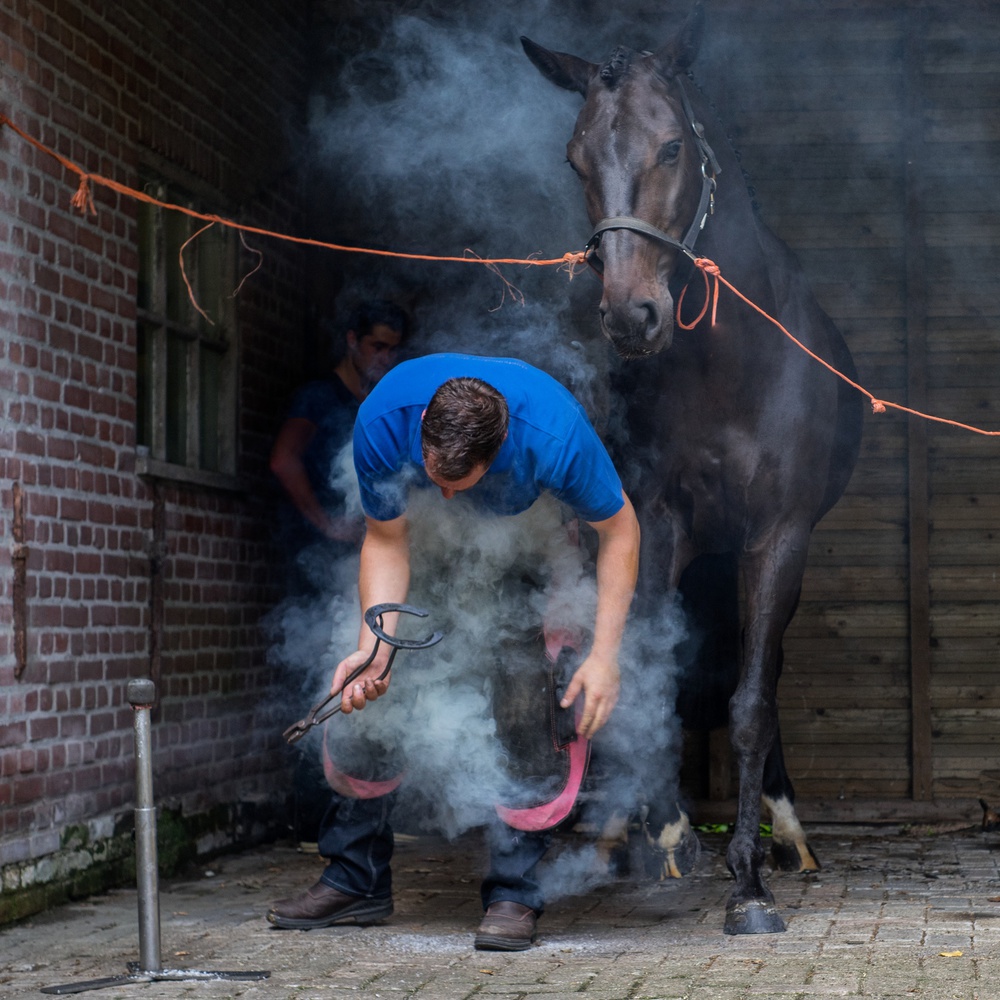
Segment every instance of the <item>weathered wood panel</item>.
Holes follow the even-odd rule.
[[[753,6],[720,0],[710,10],[710,30],[727,32],[696,71],[726,120],[766,221],[797,252],[821,302],[849,339],[863,387],[883,399],[990,430],[1000,430],[1000,65],[1000,21],[994,4],[917,2],[760,3]],[[788,764],[807,815],[811,796],[824,816],[868,810],[878,796],[899,800],[898,819],[913,795],[911,758],[923,755],[928,795],[967,802],[1000,794],[1000,440],[935,424],[891,412],[867,418],[862,456],[847,494],[814,532],[800,609],[787,634],[785,668],[780,690],[782,727]],[[920,729],[913,729],[917,663],[922,664]],[[915,621],[912,602],[923,592],[928,604]],[[913,803],[910,812],[926,818],[934,803]],[[921,502],[927,519],[912,519]]]

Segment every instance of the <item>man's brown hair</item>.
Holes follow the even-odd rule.
[[[422,422],[421,443],[425,467],[430,465],[434,475],[450,483],[465,478],[478,466],[488,466],[495,458],[506,436],[509,423],[509,410],[504,396],[492,386],[480,379],[472,377],[459,377],[448,380],[437,389],[427,406]]]

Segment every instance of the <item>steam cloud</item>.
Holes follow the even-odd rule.
[[[602,8],[600,37],[564,3],[455,4],[449,12],[428,1],[397,15],[373,4],[373,42],[344,55],[331,50],[326,85],[311,106],[310,123],[319,186],[335,193],[337,240],[414,252],[455,255],[468,246],[481,256],[555,256],[584,246],[590,231],[577,182],[563,161],[580,99],[546,83],[523,55],[519,35],[596,59],[621,41],[641,45],[665,32],[662,25],[625,26]],[[441,628],[447,637],[434,649],[399,654],[388,695],[363,711],[331,723],[379,735],[396,747],[407,768],[396,823],[455,835],[494,819],[494,805],[510,786],[491,710],[491,687],[504,684],[494,662],[503,640],[523,638],[526,622],[539,627],[547,606],[557,603],[584,632],[594,623],[593,566],[564,546],[560,511],[554,502],[541,502],[518,518],[483,518],[455,500],[445,503],[436,491],[414,491],[410,506],[413,573],[409,602],[429,609],[429,619],[403,621],[410,636]],[[588,274],[571,281],[554,269],[506,267],[504,273],[526,297],[524,306],[512,301],[497,277],[478,265],[411,265],[353,257],[343,262],[346,295],[380,295],[409,304],[418,324],[417,353],[447,350],[521,358],[549,372],[575,393],[601,433],[615,425],[620,405],[608,387],[613,360],[597,329],[597,284]],[[622,701],[593,747],[612,792],[598,802],[632,808],[640,801],[650,773],[662,771],[678,742],[671,649],[683,631],[676,611],[666,602],[658,614],[630,623],[622,653]],[[309,603],[290,599],[270,616],[275,659],[302,671],[301,706],[326,693],[335,662],[354,649],[359,625],[355,558],[312,568],[326,582],[322,595]],[[601,877],[591,846],[552,859],[543,877],[548,898],[582,890]],[[509,604],[497,599],[496,584],[528,562],[541,566],[554,558],[561,566],[557,593],[552,578],[532,596]],[[332,475],[358,502],[348,448]]]
[[[332,192],[331,216],[337,240],[407,252],[461,256],[467,248],[480,257],[554,258],[583,248],[591,233],[578,184],[566,162],[565,148],[581,99],[546,82],[526,58],[519,42],[521,34],[598,59],[620,41],[634,40],[639,47],[664,32],[664,24],[636,23],[602,7],[600,36],[595,38],[591,17],[580,17],[584,5],[532,1],[516,3],[408,3],[405,13],[387,14],[384,5],[374,5],[369,33],[328,48],[327,66],[309,117],[316,194]],[[597,325],[598,282],[587,272],[570,279],[558,269],[504,265],[502,274],[525,296],[520,306],[498,276],[480,265],[419,263],[346,255],[335,261],[343,273],[346,298],[362,290],[410,304],[421,333],[420,349],[517,356],[553,374],[579,396],[598,424],[607,417],[606,382],[610,360]]]
[[[402,615],[399,633],[413,639],[436,629],[446,632],[443,642],[429,649],[398,653],[388,694],[362,711],[332,719],[336,745],[366,744],[390,748],[377,779],[406,770],[395,822],[403,828],[439,831],[450,837],[494,820],[496,802],[509,801],[512,786],[494,721],[491,698],[505,697],[511,666],[503,657],[506,644],[529,644],[544,620],[586,633],[592,625],[596,600],[595,579],[584,548],[568,544],[561,506],[547,496],[516,517],[485,517],[460,497],[445,502],[437,490],[416,490],[410,494],[412,584],[408,602],[431,612],[426,620]],[[615,792],[599,798],[602,811],[611,805],[634,809],[647,783],[645,769],[660,770],[676,739],[676,726],[668,709],[673,693],[672,666],[667,653],[681,633],[673,612],[666,611],[655,623],[632,623],[622,655],[622,702],[593,745]],[[327,568],[329,589],[311,600],[289,599],[270,615],[274,659],[301,672],[301,705],[316,701],[327,691],[335,664],[355,647],[360,620],[356,588],[357,559],[352,557]],[[590,846],[578,853],[566,851],[547,868],[545,881],[548,898],[575,891],[605,876]],[[336,484],[359,506],[348,446],[339,459]],[[532,573],[542,585],[508,593],[503,583]],[[320,755],[319,736],[314,734],[303,746],[307,754]],[[537,715],[543,725],[548,711],[540,698]],[[319,550],[307,550],[301,558],[313,560]]]

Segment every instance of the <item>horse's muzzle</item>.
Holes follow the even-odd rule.
[[[617,303],[605,296],[600,305],[601,324],[602,330],[621,358],[631,359],[649,356],[671,347],[674,329],[672,300],[663,305],[652,298],[632,299]]]

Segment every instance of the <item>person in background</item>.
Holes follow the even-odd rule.
[[[292,601],[321,599],[331,588],[331,573],[345,557],[356,554],[364,530],[363,519],[346,515],[344,493],[333,483],[333,466],[340,452],[350,440],[359,406],[379,379],[392,367],[410,331],[410,318],[402,308],[386,300],[363,301],[350,315],[328,376],[308,383],[297,391],[271,451],[270,468],[282,489],[286,501],[279,514],[277,538],[292,564],[287,595]],[[309,843],[317,841],[319,823],[329,804],[322,764],[304,752],[296,762],[294,780],[295,816],[292,825],[299,841]]]
[[[410,582],[410,525],[407,514],[408,488],[437,490],[443,502],[460,495],[486,518],[526,512],[543,494],[551,494],[595,530],[598,543],[596,567],[597,601],[590,645],[557,706],[568,711],[583,696],[575,737],[585,742],[605,724],[619,696],[619,651],[638,573],[639,525],[614,466],[578,401],[552,377],[516,359],[438,353],[402,363],[377,385],[360,409],[354,432],[354,460],[366,522],[358,579],[361,607],[406,601]],[[393,913],[390,866],[394,837],[389,822],[393,794],[352,799],[348,809],[331,809],[321,824],[319,847],[328,864],[318,882],[297,896],[275,902],[266,917],[277,928],[302,929],[377,922]],[[551,835],[543,824],[509,826],[502,817],[490,831],[490,870],[480,889],[485,915],[474,940],[478,949],[514,951],[530,947],[544,900],[535,869],[548,847]],[[382,645],[370,666],[341,692],[346,677],[370,657],[375,637],[362,625],[357,651],[338,663],[331,686],[346,715],[387,694],[392,674],[383,677],[389,650]],[[508,695],[519,679],[503,665],[502,683]],[[396,616],[386,615],[386,632],[394,632]]]
[[[298,515],[302,543],[321,538],[355,545],[360,541],[362,525],[344,518],[343,498],[331,484],[331,466],[338,453],[350,439],[359,405],[392,365],[409,332],[409,318],[403,310],[391,302],[377,300],[361,303],[350,319],[344,336],[343,353],[328,377],[307,383],[296,393],[286,419],[277,436],[270,457],[270,468]]]

